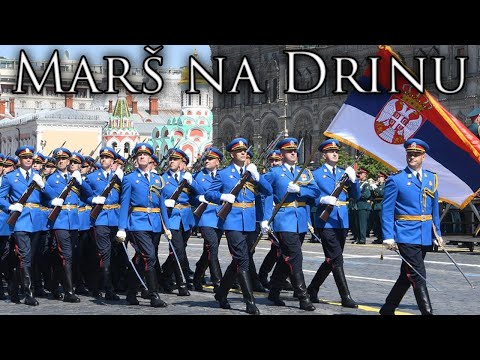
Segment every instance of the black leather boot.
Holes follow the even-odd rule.
[[[127,301],[129,305],[139,305],[139,302],[136,296],[139,288],[140,284],[137,277],[135,273],[135,270],[131,268],[132,264],[128,267],[127,274],[127,288],[126,301]]]
[[[380,315],[395,315],[395,310],[399,305],[406,292],[407,292],[410,286],[410,282],[408,280],[399,278],[394,285],[386,299],[386,301],[379,311]]]
[[[53,299],[58,300],[63,300],[64,296],[62,292],[61,293],[60,288],[59,286],[62,281],[63,275],[63,266],[60,265],[56,263],[53,266],[53,271],[49,287],[51,290],[51,292]]]
[[[315,307],[312,303],[307,295],[306,285],[303,272],[299,271],[291,275],[292,284],[295,292],[299,300],[300,305],[300,309],[307,311],[314,311]]]
[[[318,292],[320,287],[324,282],[330,273],[332,268],[327,262],[323,262],[317,271],[315,275],[307,289],[308,294],[312,303],[319,303]]]
[[[188,273],[188,268],[184,267],[182,270],[183,270],[183,276],[179,266],[176,262],[174,265],[174,273],[178,290],[178,296],[190,296],[190,293],[188,289],[185,281]]]
[[[172,276],[174,272],[175,261],[173,257],[174,256],[168,256],[166,260],[162,266],[162,277],[160,280],[164,293],[172,294],[174,288],[172,284]]]
[[[151,306],[156,308],[161,307],[167,307],[167,303],[160,299],[160,297],[158,293],[158,281],[156,275],[156,271],[155,269],[151,269],[147,271],[146,276],[147,286],[149,291],[150,297],[150,304]]]
[[[3,282],[1,275],[1,271],[0,273],[0,300],[6,300],[7,298],[7,296],[6,296],[4,287]]]
[[[212,282],[214,290],[215,293],[218,288],[219,288],[222,277],[222,274],[220,264],[218,258],[212,261],[211,260],[209,265],[210,273],[210,278]]]
[[[37,261],[33,263],[33,275],[32,273],[33,281],[34,295],[35,297],[44,298],[48,296],[48,293],[45,291],[42,280],[42,275],[41,266],[39,266],[39,261]]]
[[[10,301],[18,304],[20,303],[19,288],[18,278],[16,274],[18,270],[18,268],[14,267],[10,269],[9,273],[8,286],[8,292],[10,297]]]
[[[203,292],[203,286],[202,281],[206,270],[208,266],[208,256],[206,252],[204,251],[199,259],[196,264],[196,267],[193,278],[193,287],[195,291]]]
[[[231,307],[227,299],[228,293],[231,288],[233,282],[237,275],[235,268],[231,264],[227,268],[214,297],[218,301],[221,308],[226,309],[230,309]]]
[[[65,302],[76,303],[80,302],[80,299],[73,293],[72,272],[72,268],[71,264],[69,265],[65,264],[64,267],[64,280],[63,285],[65,294],[63,300]]]
[[[110,269],[109,267],[105,267],[103,271],[104,280],[105,288],[105,300],[112,301],[119,301],[120,297],[115,293],[114,288],[112,283],[112,279]]]
[[[283,271],[287,270],[277,265],[272,275],[270,283],[270,289],[268,299],[273,302],[275,306],[286,306],[285,302],[280,299],[280,293],[286,278],[287,278],[288,274]]]
[[[343,265],[338,266],[334,266],[332,271],[339,293],[341,297],[341,302],[343,307],[352,308],[359,308],[355,301],[351,298],[345,276]]]
[[[24,289],[25,297],[24,302],[26,305],[35,306],[39,305],[39,302],[33,297],[32,292],[32,283],[31,279],[30,268],[28,267],[22,267],[21,269],[21,273],[22,281]]]
[[[264,288],[269,288],[268,275],[272,270],[277,260],[276,252],[273,251],[269,251],[263,261],[259,269],[258,274],[258,278],[259,280],[262,284]]]
[[[427,288],[426,283],[421,283],[414,287],[414,293],[417,303],[417,304],[422,315],[433,315],[433,312]]]
[[[253,291],[262,292],[266,292],[266,290],[260,281],[257,273],[255,264],[252,257],[250,257],[249,262],[249,270],[251,281],[252,281]]]
[[[249,271],[240,271],[238,274],[238,279],[246,305],[246,313],[254,315],[260,315],[260,311],[255,304],[255,299],[253,293],[253,288],[251,280]]]

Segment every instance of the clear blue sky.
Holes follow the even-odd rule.
[[[69,51],[69,59],[79,59],[82,55],[86,56],[90,64],[101,64],[103,61],[103,56],[109,56],[118,55],[127,57],[130,61],[132,65],[141,66],[144,60],[149,54],[143,49],[145,45],[20,45],[0,45],[0,56],[8,58],[19,58],[19,53],[21,49],[25,50],[31,61],[35,61],[48,60],[55,49],[58,49],[62,58],[65,51]],[[188,56],[193,54],[195,48],[198,50],[200,62],[205,66],[211,65],[210,56],[211,52],[208,45],[165,45],[164,49],[158,53],[163,57],[163,64],[162,68],[178,68],[188,65]]]

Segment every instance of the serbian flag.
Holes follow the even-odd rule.
[[[480,188],[480,141],[465,125],[451,114],[427,91],[420,93],[400,74],[396,75],[398,94],[389,94],[390,85],[390,63],[392,57],[400,58],[387,46],[381,46],[377,54],[380,58],[378,65],[379,94],[361,93],[354,91],[347,99],[325,132],[326,136],[334,138],[365,153],[383,163],[394,171],[406,168],[406,153],[402,143],[413,137],[424,140],[430,147],[423,168],[437,173],[439,178],[439,198],[460,208],[466,207]],[[370,69],[367,69],[358,84],[364,89],[371,89]]]

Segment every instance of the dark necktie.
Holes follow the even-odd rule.
[[[67,182],[68,182],[68,174],[64,174],[64,177]]]
[[[243,168],[240,168],[240,172],[239,170],[240,176],[243,176]]]
[[[290,168],[290,171],[293,176],[294,174],[294,169],[292,165]]]
[[[27,183],[28,183],[30,176],[29,177],[29,173],[27,170],[25,178]]]
[[[149,182],[149,178],[148,173],[144,173],[144,175],[147,181]]]
[[[420,174],[421,173],[417,172],[416,176],[420,183],[422,182],[421,179]]]
[[[105,177],[108,182],[109,177],[109,173],[106,173],[105,176]]]
[[[214,173],[212,172],[211,171],[210,175],[213,180],[214,178]]]
[[[336,175],[335,171],[335,167],[334,168],[333,166],[332,171],[334,178]]]
[[[175,172],[174,177],[175,179],[178,184],[178,174],[176,173]]]

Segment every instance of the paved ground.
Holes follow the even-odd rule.
[[[303,315],[307,316],[322,315],[376,315],[386,296],[393,285],[399,273],[400,259],[394,252],[384,251],[383,261],[380,257],[382,246],[371,244],[373,239],[369,238],[366,245],[355,245],[348,241],[344,252],[345,262],[345,270],[352,296],[360,305],[358,309],[347,309],[340,306],[340,297],[331,274],[320,290],[319,296],[324,302],[316,305],[316,312],[306,312],[299,310],[297,300],[292,297],[292,292],[282,292],[282,298],[287,302],[287,307],[275,307],[266,299],[266,294],[256,293],[257,303],[262,315]],[[128,306],[122,294],[122,300],[116,303],[96,300],[90,297],[80,296],[81,302],[77,304],[70,304],[48,299],[39,299],[40,305],[36,307],[14,304],[7,300],[0,302],[0,315],[14,314],[65,315],[87,314],[92,315],[141,315],[146,314],[164,315],[246,315],[241,294],[235,291],[230,294],[229,299],[232,306],[231,310],[220,309],[214,299],[212,290],[207,288],[207,292],[202,293],[191,291],[191,297],[179,297],[174,294],[161,294],[161,298],[169,304],[168,308],[158,309],[150,308],[148,300],[140,299],[140,306]],[[480,305],[478,301],[480,293],[480,247],[475,248],[472,253],[466,248],[460,248],[455,245],[448,245],[447,249],[476,288],[472,289],[443,252],[429,253],[426,260],[430,296],[435,314],[448,315],[467,315],[480,314]],[[321,245],[306,241],[303,248],[304,256],[304,273],[308,285],[324,257]],[[413,315],[419,314],[412,290],[408,291],[399,309],[398,314]],[[192,236],[187,249],[192,270],[202,250],[202,239]],[[269,241],[260,241],[254,258],[258,268],[269,249]],[[223,271],[230,261],[226,240],[222,240],[220,248],[221,264]],[[160,248],[160,261],[164,261],[167,255],[166,243],[163,238]],[[445,237],[445,240],[461,241],[461,237]],[[471,236],[464,239],[471,240]]]

